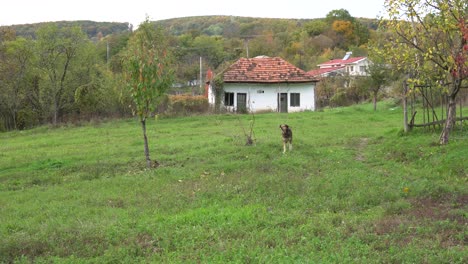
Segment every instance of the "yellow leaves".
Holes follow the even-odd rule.
[[[351,21],[335,20],[332,25],[332,29],[336,32],[340,33],[346,36],[351,36],[353,33],[353,26]]]

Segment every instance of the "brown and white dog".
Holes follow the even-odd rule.
[[[290,151],[292,150],[292,144],[293,136],[291,128],[286,124],[282,124],[279,126],[282,131],[283,149],[283,153],[287,152],[286,151],[287,144]]]

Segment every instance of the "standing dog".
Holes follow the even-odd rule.
[[[283,124],[279,126],[282,131],[283,149],[283,153],[287,152],[286,151],[287,144],[290,151],[292,150],[292,141],[293,137],[291,128],[286,124]]]

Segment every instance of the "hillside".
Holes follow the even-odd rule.
[[[128,23],[106,22],[84,21],[58,21],[56,22],[48,22],[27,24],[23,24],[8,26],[0,26],[0,30],[8,28],[15,30],[17,36],[28,37],[35,38],[35,34],[38,28],[45,25],[50,23],[55,24],[59,27],[63,27],[78,26],[82,28],[83,32],[85,32],[89,38],[95,38],[98,34],[102,34],[102,36],[106,36],[112,34],[117,34],[129,32],[131,29],[131,25]]]
[[[213,35],[219,35],[225,37],[234,37],[249,36],[259,34],[265,30],[274,28],[278,31],[288,26],[300,26],[310,20],[300,19],[286,19],[264,18],[225,16],[201,16],[197,17],[190,17],[178,18],[156,21],[154,23],[161,25],[174,35],[179,35],[197,32],[200,34]]]
[[[260,34],[266,30],[272,30],[276,32],[280,32],[286,30],[288,26],[298,27],[302,27],[305,23],[316,20],[322,20],[325,18],[309,19],[291,19],[269,18],[242,17],[230,16],[198,16],[196,17],[185,17],[154,21],[154,23],[162,26],[175,36],[197,32],[198,34],[215,35],[220,35],[227,38],[238,37],[249,37]],[[0,30],[3,28],[10,28],[14,30],[18,36],[28,37],[34,37],[36,29],[48,23],[52,23],[56,24],[60,27],[73,26],[80,26],[83,30],[90,38],[94,37],[100,32],[105,36],[112,34],[126,33],[135,26],[128,23],[106,22],[84,21],[58,21],[54,22],[49,22],[26,24],[22,24],[7,26],[0,26]],[[364,24],[368,28],[374,30],[378,27],[378,19],[357,18],[357,20]]]
[[[295,27],[302,27],[309,22],[314,21],[321,21],[326,18],[306,19],[293,19],[271,18],[242,17],[230,16],[199,16],[197,17],[186,17],[155,21],[155,23],[161,25],[174,35],[179,35],[188,34],[196,32],[200,34],[213,35],[218,35],[229,38],[236,37],[252,38],[256,35],[264,34],[265,31],[272,31],[276,33],[286,33],[287,29]],[[378,23],[378,19],[356,18],[359,22],[363,24],[369,29],[373,30],[377,29]]]

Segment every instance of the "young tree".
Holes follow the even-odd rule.
[[[368,84],[368,90],[371,94],[373,99],[373,106],[375,112],[377,109],[377,101],[379,93],[381,93],[383,88],[391,83],[393,77],[390,69],[387,64],[385,64],[381,58],[373,57],[372,59],[372,63],[367,67],[366,71],[369,76],[367,84]]]
[[[167,37],[161,28],[156,28],[151,24],[147,18],[139,27],[129,41],[126,53],[124,57],[124,72],[126,76],[126,83],[133,99],[134,103],[134,113],[137,114],[142,127],[146,163],[148,168],[152,167],[149,150],[146,129],[146,121],[157,105],[158,101],[172,84],[174,78],[174,74],[172,69],[171,58],[167,41]]]
[[[388,41],[384,51],[389,60],[399,69],[406,71],[413,77],[409,80],[415,83],[426,83],[430,81],[433,86],[437,86],[445,92],[448,98],[448,105],[447,118],[439,140],[440,144],[447,144],[456,119],[456,96],[468,78],[468,64],[467,59],[468,43],[468,2],[464,0],[385,0],[388,19],[383,21],[382,26],[394,33],[395,39]]]

